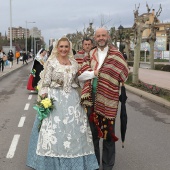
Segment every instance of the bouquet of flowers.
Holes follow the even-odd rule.
[[[47,98],[42,98],[40,97],[41,100],[36,103],[36,104],[33,108],[37,111],[38,117],[38,118],[40,121],[40,123],[38,127],[38,130],[39,132],[42,124],[43,119],[47,118],[50,113],[54,108],[54,100],[55,99],[51,98],[50,99],[46,97]]]

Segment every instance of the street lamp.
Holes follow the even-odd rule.
[[[169,43],[169,63],[170,61],[170,27],[166,29],[167,40]]]
[[[121,25],[118,27],[120,39],[119,50],[123,55],[122,41],[123,29],[125,28]]]
[[[10,50],[12,50],[12,4],[11,0],[10,1]]]
[[[30,22],[26,21],[26,25],[25,36],[25,49],[27,55],[27,24],[30,23],[37,23],[35,22]]]
[[[36,56],[37,51],[36,53],[36,42],[40,41],[41,40],[36,40],[34,37],[34,53]]]

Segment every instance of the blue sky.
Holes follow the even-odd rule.
[[[102,18],[105,22],[110,21],[105,26],[109,28],[112,26],[118,27],[121,23],[124,27],[129,27],[133,25],[134,19],[133,11],[135,10],[135,3],[137,7],[140,3],[139,14],[145,13],[147,12],[146,5],[146,1],[138,0],[129,0],[131,1],[123,0],[119,0],[117,3],[113,0],[88,0],[84,1],[78,0],[32,0],[11,0],[12,4],[12,26],[15,27],[21,26],[26,28],[26,21],[31,22],[37,22],[34,24],[29,23],[27,27],[31,28],[34,26],[38,27],[42,32],[42,37],[43,35],[47,44],[50,38],[58,38],[68,33],[74,33],[77,31],[83,31],[83,27],[88,28],[89,22],[93,22],[94,28],[100,27]],[[10,0],[0,0],[0,32],[4,35],[10,25]],[[170,0],[161,0],[162,9],[159,19],[163,22],[170,22]],[[148,4],[151,9],[155,9],[156,13],[159,8],[160,2],[153,0],[149,0]]]

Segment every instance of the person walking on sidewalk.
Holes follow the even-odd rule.
[[[98,28],[95,33],[95,39],[97,47],[91,50],[89,56],[85,57],[84,61],[80,70],[80,76],[78,77],[79,81],[84,81],[84,86],[82,90],[81,99],[81,104],[87,106],[87,113],[89,117],[90,124],[92,132],[94,146],[95,148],[95,153],[100,166],[100,157],[99,142],[100,138],[103,138],[103,143],[102,160],[103,170],[112,170],[115,162],[115,141],[119,140],[115,135],[115,121],[117,113],[118,106],[119,100],[119,94],[120,82],[124,82],[128,76],[128,69],[127,64],[122,54],[117,49],[112,46],[109,46],[108,42],[109,38],[109,34],[105,28]]]
[[[14,55],[11,49],[8,54],[8,60],[10,63],[10,68],[12,68],[13,64],[13,59]]]
[[[0,71],[2,71],[3,73],[4,67],[4,59],[3,61],[4,55],[2,50],[0,50]]]
[[[19,63],[20,53],[19,51],[16,51],[16,55],[15,56],[17,60],[17,65]]]
[[[24,65],[24,61],[27,65],[28,63],[27,64],[28,56],[24,50],[23,55],[23,63]]]

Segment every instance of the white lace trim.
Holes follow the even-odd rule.
[[[85,156],[94,154],[94,151],[91,151],[87,153],[85,152],[84,154],[80,154],[72,155],[73,154],[69,155],[65,155],[67,154],[63,155],[64,154],[59,155],[54,154],[50,153],[52,154],[49,154],[45,153],[47,154],[42,154],[37,151],[36,150],[36,154],[40,156],[44,156],[53,157],[58,157],[69,158],[73,158]]]

